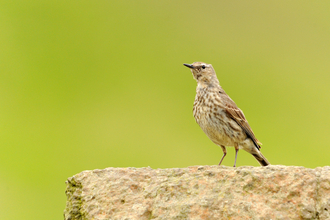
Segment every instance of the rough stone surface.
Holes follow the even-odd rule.
[[[64,216],[66,220],[87,219],[103,220],[108,219],[221,219],[317,219],[330,219],[330,167],[321,167],[313,169],[309,169],[302,167],[273,166],[261,167],[240,167],[236,168],[221,166],[194,166],[196,167],[165,169],[137,168],[109,168],[101,170],[84,171],[66,180],[67,188],[67,202]]]

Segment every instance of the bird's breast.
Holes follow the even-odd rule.
[[[215,144],[219,145],[230,146],[234,146],[235,140],[246,138],[242,136],[242,130],[240,126],[233,120],[227,116],[225,109],[221,105],[221,103],[212,101],[213,100],[207,100],[207,96],[198,97],[196,96],[193,108],[193,114],[196,121],[204,132]]]

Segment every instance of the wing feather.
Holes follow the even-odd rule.
[[[257,139],[254,134],[244,115],[244,114],[241,109],[239,109],[233,100],[226,94],[222,92],[219,94],[223,97],[221,97],[224,102],[226,111],[229,117],[231,118],[244,130],[248,137],[250,137],[253,142],[254,142],[255,146],[259,149],[261,148],[261,144]]]

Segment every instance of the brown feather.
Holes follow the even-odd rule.
[[[226,103],[225,107],[226,111],[230,118],[231,118],[244,130],[247,135],[254,143],[258,150],[261,148],[260,144],[261,144],[257,139],[254,134],[244,115],[244,114],[241,109],[239,109],[233,100],[222,90],[223,91],[219,91],[219,93],[222,99],[227,101],[223,102]]]

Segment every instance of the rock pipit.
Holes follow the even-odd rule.
[[[207,64],[202,62],[195,62],[192,64],[183,64],[190,68],[194,78],[197,82],[196,95],[193,107],[193,114],[196,121],[204,132],[210,139],[210,140],[223,149],[223,155],[219,163],[220,166],[227,152],[225,146],[231,146],[235,147],[235,152],[236,150],[234,168],[236,165],[237,155],[239,149],[243,149],[253,155],[262,166],[266,166],[270,164],[260,151],[260,143],[255,136],[244,115],[241,109],[239,109],[235,103],[225,92],[220,85],[215,72],[211,64]]]

